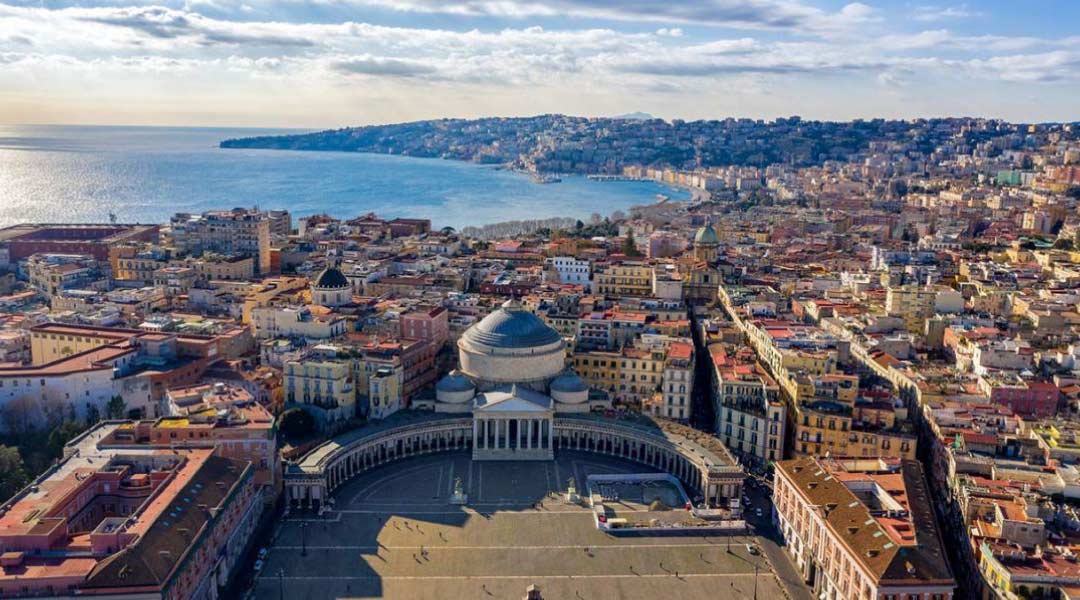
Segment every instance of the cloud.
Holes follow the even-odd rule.
[[[857,2],[846,5],[838,13],[831,13],[796,0],[706,0],[684,1],[647,0],[353,0],[321,0],[328,4],[343,3],[375,7],[405,12],[501,17],[506,18],[565,17],[660,23],[672,23],[752,29],[821,31],[849,25],[869,18],[873,10],[867,5]]]
[[[330,67],[337,71],[348,74],[400,77],[414,77],[424,75],[433,75],[439,71],[435,66],[421,62],[383,57],[359,56],[344,59],[334,60]]]
[[[946,6],[926,5],[916,6],[913,13],[912,18],[918,21],[928,22],[935,21],[957,19],[964,19],[982,16],[982,13],[968,9],[967,4],[957,6]]]
[[[970,52],[975,51],[1019,51],[1041,46],[1050,46],[1063,43],[1059,41],[1023,36],[999,36],[989,35],[967,36],[957,35],[946,29],[927,30],[913,34],[899,34],[882,36],[877,43],[883,48],[893,50],[918,50],[939,49],[958,50]]]
[[[1072,51],[1060,50],[1043,53],[1002,56],[997,56],[984,59],[972,59],[958,64],[969,71],[972,75],[989,78],[999,78],[1005,81],[1022,82],[1054,82],[1068,80],[1077,80],[1080,76],[1080,53]]]
[[[548,10],[564,11],[541,27],[514,20],[479,19],[475,29],[393,26],[328,18],[326,13],[289,12],[261,0],[164,0],[188,7],[104,5],[55,8],[4,5],[0,0],[0,76],[6,96],[69,98],[77,105],[81,89],[94,89],[97,96],[128,105],[167,88],[199,102],[225,97],[242,98],[242,106],[276,97],[270,92],[315,98],[314,112],[324,103],[357,104],[344,101],[375,89],[387,99],[424,106],[423,117],[459,110],[445,107],[447,97],[470,98],[469,110],[492,113],[521,112],[527,105],[547,111],[572,111],[580,98],[655,97],[662,106],[727,95],[766,97],[784,88],[797,106],[812,88],[839,89],[829,77],[844,76],[844,88],[861,89],[865,97],[897,87],[932,83],[995,91],[983,82],[1066,87],[1080,80],[1080,36],[1055,39],[1030,36],[962,35],[943,27],[907,32],[882,21],[871,7],[855,1],[829,13],[799,3],[780,0],[716,0],[700,3],[647,0],[542,0],[537,4],[511,0],[404,0],[290,0],[308,3],[344,3],[355,14],[358,3],[416,11],[502,12],[511,15]],[[719,23],[721,18],[771,31],[737,34],[678,26],[690,19]],[[616,11],[624,5],[628,13],[615,20],[587,21],[591,28],[572,28],[574,16]],[[627,26],[622,21],[647,18],[662,21],[651,27]],[[780,12],[761,20],[759,11],[776,6]],[[170,87],[197,81],[198,91]],[[131,0],[88,0],[92,2],[123,3]],[[740,106],[759,107],[756,99]]]
[[[159,39],[191,38],[203,45],[226,44],[230,45],[247,44],[266,46],[283,46],[308,47],[316,45],[312,39],[299,35],[291,35],[279,32],[283,28],[274,24],[238,24],[210,19],[196,13],[179,11],[159,6],[127,7],[112,9],[90,9],[82,11],[72,11],[73,19],[129,29]]]

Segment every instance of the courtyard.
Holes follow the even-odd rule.
[[[431,455],[392,463],[362,474],[337,492],[333,509],[321,516],[294,513],[280,523],[253,590],[256,598],[406,598],[410,599],[521,598],[530,584],[539,586],[545,599],[646,599],[668,597],[692,600],[718,597],[754,598],[781,598],[779,583],[764,555],[750,553],[746,546],[754,537],[692,534],[662,536],[634,535],[612,536],[596,529],[590,509],[565,503],[560,495],[572,476],[580,490],[589,474],[651,473],[649,467],[615,458],[567,451],[557,453],[555,461],[523,462],[473,462],[467,453]],[[469,499],[464,507],[449,502],[457,478]]]

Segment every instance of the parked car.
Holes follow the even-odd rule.
[[[748,544],[746,545],[747,551],[748,553],[752,555],[757,555],[760,553],[759,552],[756,546],[752,544]]]
[[[254,566],[254,570],[255,572],[259,572],[263,568],[264,564],[263,560],[260,559],[255,562]]]

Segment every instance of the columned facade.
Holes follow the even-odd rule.
[[[473,422],[473,450],[472,455],[474,460],[553,460],[552,429],[552,420],[550,415],[541,416],[529,415],[486,415],[479,412]]]

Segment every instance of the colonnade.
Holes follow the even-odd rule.
[[[403,458],[436,452],[472,450],[474,459],[539,458],[541,453],[550,459],[556,449],[584,451],[610,455],[645,464],[675,476],[686,485],[692,496],[696,494],[712,505],[723,505],[726,501],[740,496],[744,475],[739,467],[708,453],[691,450],[671,437],[603,421],[575,418],[540,418],[472,417],[447,419],[390,429],[353,440],[335,440],[319,454],[313,451],[310,460],[287,466],[285,476],[288,502],[292,507],[317,509],[341,485],[368,469]]]

